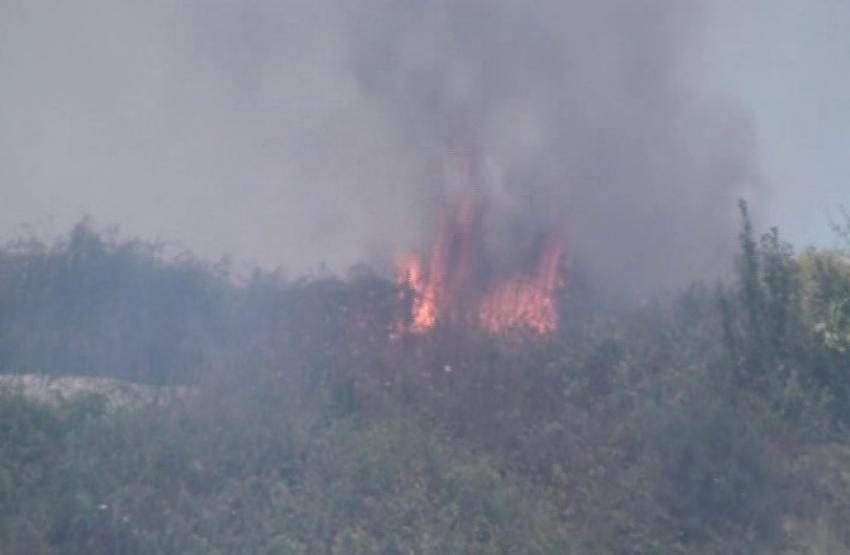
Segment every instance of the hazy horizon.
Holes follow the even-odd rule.
[[[0,240],[31,233],[47,238],[65,233],[86,215],[100,229],[118,225],[122,237],[160,240],[215,259],[226,254],[237,262],[305,272],[325,264],[336,270],[424,240],[433,226],[433,207],[451,179],[451,149],[472,147],[489,192],[508,215],[524,210],[526,194],[555,214],[527,216],[573,221],[578,252],[608,251],[598,270],[608,273],[630,255],[642,260],[642,244],[663,251],[690,276],[694,245],[721,252],[734,234],[737,197],[749,198],[766,223],[779,225],[792,240],[828,242],[829,234],[824,212],[849,199],[840,184],[842,142],[850,113],[833,113],[840,90],[817,91],[817,82],[841,84],[833,60],[819,59],[845,37],[820,31],[850,20],[850,9],[835,2],[799,14],[792,3],[752,3],[744,10],[725,3],[654,1],[632,14],[624,2],[543,4],[528,13],[513,14],[509,3],[439,2],[426,9],[368,1],[355,9],[333,1],[314,2],[108,3],[93,0],[72,6],[10,0],[1,8],[0,73],[4,75],[5,102],[0,107],[0,177],[2,192]],[[829,127],[810,129],[815,106]],[[640,243],[628,243],[635,230],[647,233]],[[809,78],[812,90],[800,90],[799,77]],[[630,55],[636,44],[648,59]],[[802,182],[809,171],[817,183]]]

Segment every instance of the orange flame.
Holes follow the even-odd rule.
[[[554,295],[560,285],[560,270],[563,251],[560,234],[554,234],[544,245],[534,275],[518,276],[481,293],[476,291],[478,284],[474,283],[477,257],[481,255],[476,237],[477,203],[473,195],[466,195],[454,210],[447,210],[442,219],[437,238],[426,265],[423,257],[411,253],[398,259],[396,280],[413,294],[408,323],[400,324],[400,329],[415,333],[424,333],[436,327],[439,322],[467,323],[471,322],[488,332],[496,334],[519,329],[527,329],[542,335],[549,334],[557,329],[557,309]]]
[[[418,256],[409,255],[400,259],[398,263],[397,280],[410,288],[413,293],[413,301],[411,309],[411,316],[410,331],[421,332],[433,328],[436,323],[438,306],[437,301],[437,281],[424,277],[422,270],[422,261]]]
[[[559,284],[558,271],[563,249],[558,241],[550,240],[543,252],[536,273],[531,277],[523,276],[510,280],[498,287],[491,293],[485,296],[480,309],[480,322],[483,328],[492,333],[525,328],[543,335],[553,333],[557,328],[558,318],[554,295]]]
[[[448,211],[443,215],[437,240],[428,260],[427,273],[423,271],[425,265],[421,256],[410,254],[403,257],[398,261],[397,275],[399,282],[409,287],[413,294],[411,314],[410,332],[423,332],[433,328],[439,319],[445,317],[452,303],[452,297],[463,283],[469,278],[473,236],[471,232],[474,216],[474,203],[471,197],[461,205],[460,211]]]

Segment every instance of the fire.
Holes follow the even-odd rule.
[[[410,318],[410,332],[423,332],[434,328],[439,320],[449,318],[452,313],[452,306],[456,304],[462,291],[470,280],[471,266],[474,253],[474,234],[472,230],[475,224],[476,212],[473,198],[468,195],[457,208],[446,211],[442,219],[437,239],[426,264],[422,257],[411,253],[398,260],[397,277],[399,283],[408,287],[413,294]]]
[[[397,281],[409,287],[413,294],[413,301],[411,311],[411,331],[420,332],[433,328],[437,320],[437,289],[438,281],[425,278],[422,269],[422,261],[416,256],[410,255],[402,258],[398,261]]]
[[[498,287],[484,298],[480,310],[480,322],[483,328],[493,333],[497,333],[512,329],[528,329],[544,335],[556,331],[558,318],[554,294],[560,282],[558,272],[563,249],[558,241],[550,240],[543,251],[536,273],[532,276],[521,276],[508,281]]]
[[[528,275],[522,274],[506,280],[482,279],[482,263],[483,249],[481,245],[479,205],[473,195],[467,194],[459,203],[445,210],[434,246],[428,255],[407,254],[397,260],[397,282],[411,293],[410,313],[398,329],[412,333],[426,333],[442,323],[457,325],[474,325],[489,333],[497,334],[515,330],[527,330],[543,335],[551,334],[557,329],[558,317],[555,295],[561,283],[560,271],[563,254],[561,234],[552,234],[541,250],[536,268]]]

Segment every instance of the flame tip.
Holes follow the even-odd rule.
[[[468,314],[460,319],[475,321],[480,328],[496,335],[523,328],[544,336],[557,330],[558,316],[554,293],[565,283],[561,274],[563,254],[563,233],[559,231],[551,233],[543,245],[535,271],[530,275],[520,275],[497,284],[483,293],[475,293],[478,284],[473,284],[475,258],[481,254],[476,249],[479,243],[475,234],[479,205],[473,191],[461,196],[454,208],[444,213],[434,246],[427,258],[417,254],[406,253],[397,258],[396,278],[399,284],[410,289],[413,295],[407,321],[399,327],[411,333],[424,333],[433,329],[443,320],[464,311]],[[468,310],[477,302],[477,309]]]

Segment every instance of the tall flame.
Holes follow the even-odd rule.
[[[557,329],[558,316],[554,295],[559,284],[559,265],[563,253],[560,242],[554,239],[550,239],[543,251],[534,276],[521,276],[510,280],[502,284],[484,298],[480,308],[480,322],[483,328],[493,333],[503,332],[508,330],[525,328],[541,334],[550,334]]]
[[[401,258],[398,262],[399,267],[397,274],[399,282],[409,287],[413,293],[413,300],[411,310],[411,316],[410,331],[421,332],[432,328],[436,325],[438,308],[437,297],[437,280],[427,279],[423,273],[421,259],[414,255],[408,255]]]
[[[397,280],[413,294],[408,321],[400,327],[412,333],[423,333],[433,329],[441,322],[473,324],[492,334],[524,329],[543,335],[553,333],[557,328],[558,315],[554,296],[561,283],[559,272],[563,255],[561,234],[552,234],[542,247],[536,268],[531,275],[520,275],[482,289],[476,265],[482,253],[476,233],[479,229],[477,212],[478,204],[473,195],[467,193],[455,207],[451,207],[444,212],[434,246],[427,258],[414,254],[408,254],[399,258],[397,264]]]
[[[475,202],[471,195],[467,195],[460,204],[459,208],[447,209],[442,217],[436,242],[426,264],[421,256],[414,254],[408,254],[400,258],[397,263],[397,278],[400,283],[409,287],[413,294],[411,313],[410,332],[423,332],[433,328],[439,320],[448,317],[457,297],[471,277],[475,238],[473,232],[475,217]]]

